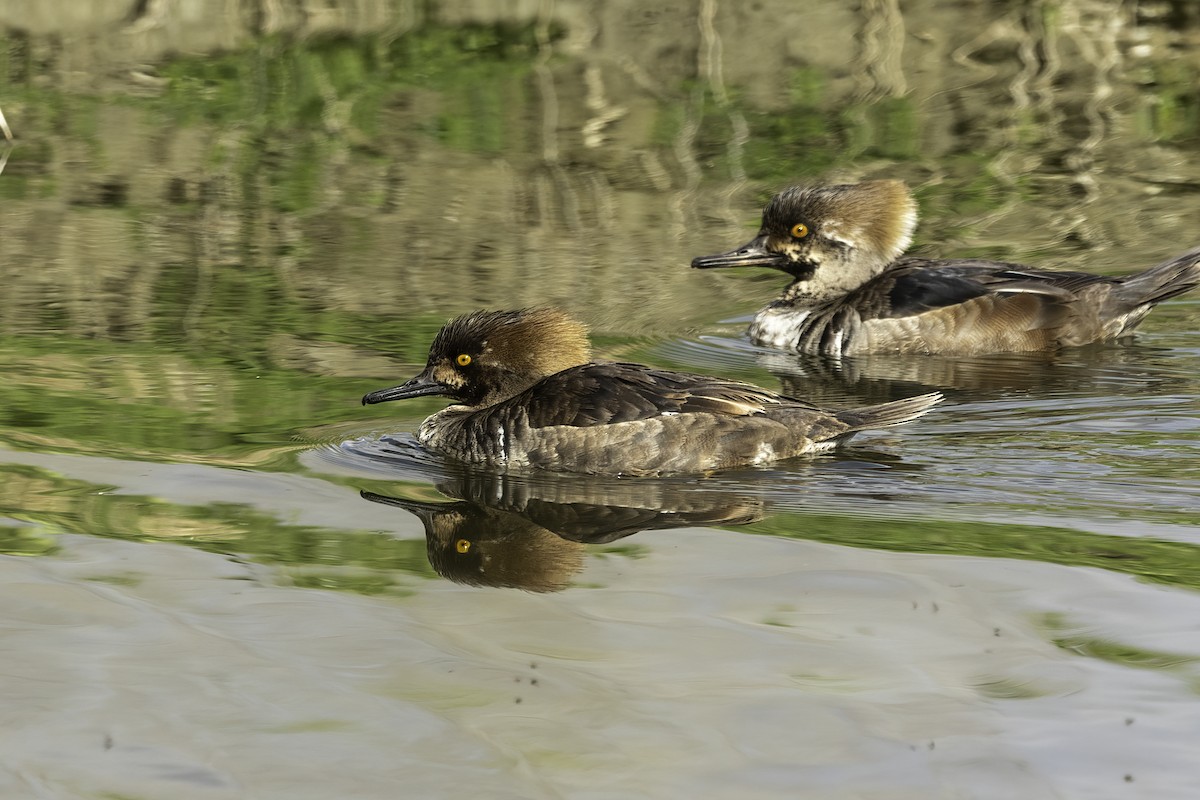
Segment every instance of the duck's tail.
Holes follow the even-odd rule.
[[[893,426],[908,423],[922,416],[945,398],[940,392],[933,392],[886,403],[838,412],[834,416],[852,428],[846,433],[853,433],[863,430]]]
[[[1124,308],[1117,310],[1127,312],[1143,306],[1150,306],[1189,291],[1200,285],[1200,246],[1123,280],[1115,287],[1111,296]]]

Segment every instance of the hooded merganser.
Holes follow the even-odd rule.
[[[943,398],[935,393],[870,407],[834,412],[745,383],[624,363],[593,362],[584,325],[553,309],[474,312],[448,322],[433,339],[425,370],[402,385],[366,394],[361,401],[367,404],[431,395],[449,396],[456,403],[425,419],[416,436],[423,445],[465,463],[599,474],[695,473],[741,465],[755,465],[829,449],[862,430],[901,424],[921,416]]]
[[[1030,351],[1112,340],[1130,334],[1155,304],[1200,285],[1200,247],[1135,275],[1117,278],[1078,272],[1039,270],[1017,264],[977,259],[936,260],[904,256],[917,220],[916,204],[906,185],[891,179],[848,185],[789,188],[774,196],[764,209],[760,231],[752,241],[730,252],[693,259],[694,269],[764,265],[787,272],[794,279],[781,296],[759,311],[748,332],[756,344],[813,354],[844,355],[871,353],[973,354]]]

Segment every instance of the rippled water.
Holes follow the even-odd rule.
[[[782,287],[778,272],[698,273],[689,259],[743,242],[770,192],[796,181],[904,178],[922,203],[917,249],[924,254],[986,256],[1118,275],[1194,247],[1200,208],[1200,19],[1185,3],[1119,5],[1102,0],[949,5],[908,3],[542,5],[530,12],[482,1],[439,8],[402,1],[247,6],[240,17],[219,4],[0,4],[0,109],[16,140],[0,147],[0,517],[1,797],[992,798],[1193,797],[1200,774],[1200,294],[1164,303],[1132,342],[1036,355],[825,360],[754,348],[742,333],[753,311]],[[411,434],[438,399],[361,408],[360,395],[414,374],[437,327],[465,309],[558,304],[590,323],[599,355],[745,379],[838,409],[942,389],[948,400],[916,424],[862,435],[837,453],[769,467],[651,480],[496,474],[451,465],[421,450]]]

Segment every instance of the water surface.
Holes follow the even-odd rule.
[[[4,663],[0,797],[856,798],[1192,798],[1200,769],[1200,294],[1164,303],[1131,342],[1038,355],[827,361],[756,348],[742,335],[747,319],[784,282],[772,271],[692,272],[689,259],[745,241],[770,193],[796,181],[904,178],[920,200],[919,253],[980,256],[1119,275],[1195,247],[1200,205],[1200,19],[1182,4],[1123,6],[1082,0],[993,4],[792,3],[512,7],[483,1],[436,8],[397,0],[292,7],[252,3],[236,16],[221,5],[0,3],[0,109],[16,137],[0,175],[0,654]],[[450,466],[416,448],[411,433],[437,399],[361,408],[359,396],[415,373],[438,326],[463,310],[560,305],[591,324],[598,355],[752,380],[837,408],[941,389],[948,401],[917,424],[858,436],[849,448],[808,461],[656,481],[491,474]]]

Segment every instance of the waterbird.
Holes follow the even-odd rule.
[[[766,204],[758,234],[749,242],[728,252],[694,258],[690,266],[700,269],[758,266],[781,270],[793,278],[782,294],[757,313],[748,332],[754,344],[826,357],[875,353],[970,355],[1005,352],[1030,352],[1109,341],[1130,335],[1155,304],[1188,291],[1200,284],[1200,246],[1139,273],[1120,277],[1033,268],[1020,264],[982,259],[931,259],[905,255],[917,222],[917,205],[907,185],[897,180],[876,180],[852,184],[786,188]]]
[[[943,398],[935,392],[873,406],[828,412],[810,403],[742,382],[627,363],[592,361],[586,326],[557,309],[536,308],[468,313],[450,321],[434,337],[424,370],[401,385],[368,393],[362,399],[363,405],[434,395],[450,398],[453,404],[423,420],[416,437],[425,447],[463,463],[608,475],[653,475],[702,472],[745,465],[758,465],[831,449],[861,431],[906,423],[921,416]]]

